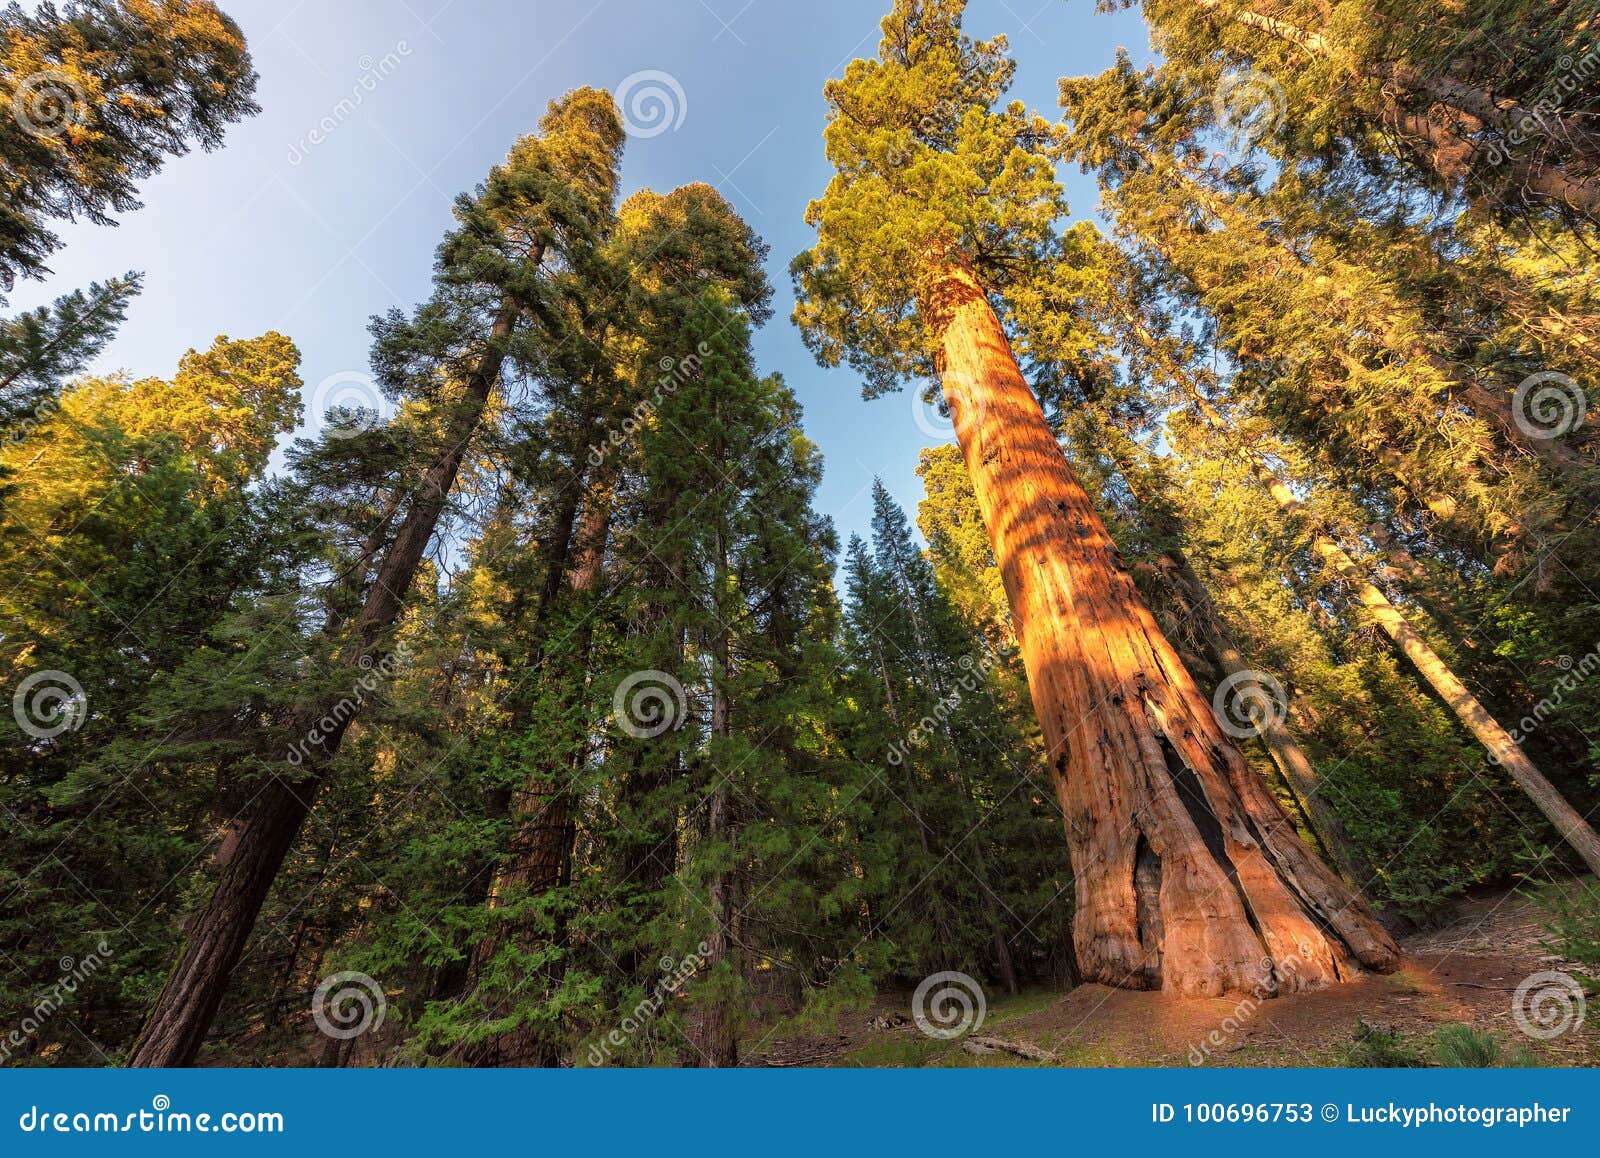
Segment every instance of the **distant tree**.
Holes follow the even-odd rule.
[[[71,1020],[88,1039],[60,1023],[29,1049],[65,1049],[64,1058],[101,1065],[137,1028],[119,988],[136,991],[161,974],[170,910],[156,901],[192,863],[208,809],[210,781],[176,774],[159,757],[178,742],[169,710],[175,700],[194,713],[209,693],[183,678],[241,594],[259,589],[271,569],[280,534],[257,496],[270,449],[300,417],[298,352],[281,334],[246,340],[219,339],[209,350],[188,353],[173,379],[85,378],[64,389],[57,405],[15,430],[0,455],[11,489],[0,511],[0,683],[8,710],[0,714],[0,758],[7,770],[0,794],[6,837],[0,844],[0,877],[12,891],[0,929],[0,951],[19,969],[0,992],[0,1005],[21,1015],[60,974],[60,957],[82,958],[106,935],[112,957],[78,995]],[[238,730],[236,715],[222,729]]]
[[[141,274],[132,273],[64,295],[49,305],[0,321],[0,435],[7,435],[12,427],[33,418],[41,404],[54,397],[69,378],[83,371],[114,335],[125,316],[127,305],[140,290]]]
[[[405,480],[361,555],[341,570],[323,634],[336,645],[327,676],[264,740],[298,736],[306,748],[269,748],[254,757],[261,787],[236,816],[237,845],[220,868],[210,897],[191,925],[187,940],[129,1058],[134,1066],[187,1065],[197,1054],[274,881],[322,789],[356,712],[351,706],[351,685],[391,655],[390,643],[466,460],[483,439],[491,404],[508,366],[535,367],[541,337],[548,339],[559,289],[553,268],[581,263],[583,251],[598,244],[615,187],[615,169],[623,134],[609,95],[583,88],[550,105],[538,134],[522,139],[475,194],[457,199],[457,226],[439,248],[435,295],[409,319],[396,313],[374,322],[374,363],[389,390],[427,412],[401,470]]]

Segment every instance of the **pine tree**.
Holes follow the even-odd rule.
[[[0,321],[0,431],[15,441],[17,425],[35,419],[41,407],[52,402],[69,379],[83,372],[114,335],[124,319],[128,303],[139,292],[142,274],[132,273],[64,295],[49,305]]]
[[[637,476],[629,483],[615,549],[620,573],[636,575],[612,643],[612,672],[599,686],[614,693],[615,718],[605,766],[612,808],[615,922],[603,926],[607,940],[635,960],[695,962],[679,1049],[690,1064],[735,1065],[759,967],[809,971],[813,963],[790,961],[780,931],[815,906],[813,865],[827,863],[816,824],[830,811],[832,759],[825,750],[826,691],[821,676],[832,648],[831,528],[810,510],[821,462],[798,428],[799,409],[781,380],[755,374],[746,315],[726,288],[713,284],[693,293],[656,335],[650,353],[687,349],[687,370],[654,398],[649,419],[637,430]],[[663,865],[642,882],[624,875],[653,862]],[[636,913],[649,923],[629,930]]]
[[[1269,199],[1246,188],[1233,199],[1213,191],[1192,167],[1199,144],[1171,79],[1151,73],[1137,78],[1124,60],[1100,78],[1063,81],[1062,97],[1072,122],[1067,145],[1074,156],[1097,168],[1119,212],[1120,229],[1149,257],[1147,280],[1175,287],[1215,315],[1239,367],[1229,385],[1242,395],[1254,384],[1261,354],[1293,349],[1299,358],[1323,364],[1281,379],[1267,367],[1260,389],[1268,415],[1284,415],[1291,434],[1332,436],[1318,450],[1364,482],[1383,471],[1422,501],[1438,491],[1465,490],[1481,508],[1486,529],[1497,516],[1521,521],[1518,533],[1534,533],[1535,494],[1551,485],[1509,458],[1505,444],[1538,443],[1559,470],[1572,466],[1547,449],[1550,440],[1531,438],[1504,402],[1479,385],[1453,386],[1446,358],[1429,350],[1420,318],[1408,327],[1406,295],[1393,278],[1353,262],[1341,249],[1338,222],[1325,226],[1304,203],[1312,198],[1289,177],[1280,177]],[[1253,447],[1244,447],[1259,483],[1290,517],[1307,525],[1315,553],[1496,762],[1501,763],[1578,854],[1600,870],[1600,838],[1387,594],[1378,588]],[[1139,318],[1153,307],[1138,294],[1110,309],[1115,324],[1176,390],[1177,400],[1225,437],[1229,423],[1206,398],[1189,368],[1179,364]],[[1265,251],[1276,276],[1243,284],[1233,275]],[[1453,395],[1479,415],[1441,417],[1438,399]],[[1279,225],[1247,215],[1260,201],[1276,205]],[[1175,223],[1198,210],[1215,228],[1185,229]],[[1490,415],[1503,438],[1498,446],[1480,421]],[[1373,406],[1370,391],[1382,382],[1384,403]],[[1292,221],[1306,232],[1279,240]],[[1448,498],[1429,503],[1453,515]],[[1306,390],[1306,375],[1321,389]]]
[[[875,772],[867,793],[873,804],[862,839],[869,876],[868,905],[876,919],[869,929],[885,962],[877,968],[892,977],[921,977],[936,970],[958,968],[994,978],[1007,992],[1016,993],[1023,980],[1022,947],[1058,958],[1061,922],[1046,915],[1064,888],[1051,840],[1058,819],[1023,722],[1027,712],[1000,691],[1012,660],[960,613],[913,540],[905,515],[879,482],[874,489],[873,545],[852,542],[848,567],[847,652],[851,661],[850,692],[855,710],[849,733],[856,758]]]
[[[0,682],[18,709],[0,716],[0,746],[9,772],[0,796],[7,827],[0,877],[9,896],[0,947],[18,969],[3,998],[6,1009],[27,1009],[60,973],[59,958],[83,959],[103,942],[108,948],[69,1016],[88,1038],[61,1024],[34,1045],[86,1063],[104,1063],[136,1027],[119,989],[147,985],[170,933],[157,900],[194,857],[206,792],[155,762],[166,704],[189,691],[182,675],[239,595],[273,567],[277,538],[255,495],[272,445],[299,421],[298,351],[281,335],[269,334],[186,354],[174,379],[87,378],[74,383],[0,450],[0,463],[15,486],[0,515],[0,567],[9,578],[0,600]]]

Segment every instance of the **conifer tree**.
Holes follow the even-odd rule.
[[[605,574],[619,485],[626,489],[632,459],[623,424],[658,419],[660,397],[701,371],[702,356],[682,331],[685,312],[709,286],[725,286],[756,318],[766,317],[769,291],[759,264],[766,248],[712,188],[691,184],[664,196],[643,190],[622,205],[613,241],[587,276],[592,288],[582,295],[588,358],[570,400],[550,417],[551,444],[538,461],[549,515],[525,554],[543,578],[536,592],[513,598],[529,614],[510,667],[528,692],[515,696],[509,731],[526,772],[511,788],[513,846],[496,870],[491,891],[493,928],[477,951],[481,976],[469,1003],[496,1028],[469,1046],[467,1057],[500,1065],[555,1064],[563,1040],[551,1020],[560,1009],[566,912],[557,914],[570,873],[579,804],[596,746],[576,672],[590,673],[595,622],[611,601],[597,586]]]
[[[994,302],[1062,260],[1062,198],[1049,162],[1049,127],[1016,104],[996,108],[1013,72],[1002,41],[972,43],[959,30],[964,3],[902,0],[885,21],[879,60],[854,62],[827,90],[832,112],[825,139],[838,174],[807,216],[819,233],[818,246],[794,265],[802,299],[796,316],[824,363],[851,359],[877,391],[904,379],[939,373],[1005,584],[1066,823],[1076,885],[1075,943],[1084,976],[1123,987],[1161,987],[1190,994],[1316,987],[1346,976],[1355,965],[1391,968],[1396,946],[1347,886],[1311,855],[1239,753],[1151,616],[1024,379]]]
[[[338,643],[333,669],[352,680],[385,663],[393,630],[507,365],[518,354],[528,366],[532,327],[550,313],[562,280],[545,272],[546,257],[568,257],[594,245],[613,191],[622,132],[609,96],[594,90],[580,90],[553,104],[541,123],[541,135],[522,139],[476,195],[457,200],[458,227],[440,247],[435,297],[408,320],[394,315],[374,323],[374,363],[388,389],[417,398],[437,415],[436,424],[405,468],[408,478],[379,549],[345,578],[359,594],[354,617],[330,616],[327,634]],[[232,824],[236,839],[133,1052],[132,1065],[183,1065],[194,1060],[273,881],[326,779],[326,772],[361,702],[333,680],[324,698],[297,709],[282,730],[303,744],[266,765],[260,790]]]
[[[765,945],[770,963],[793,970],[772,935],[814,904],[812,867],[795,863],[804,855],[826,864],[815,823],[827,813],[832,788],[825,742],[826,691],[821,676],[832,648],[831,528],[810,509],[821,461],[798,427],[799,409],[780,379],[756,375],[749,350],[749,322],[730,290],[712,283],[691,295],[674,313],[673,347],[695,351],[694,369],[656,400],[650,421],[639,430],[637,471],[617,545],[618,566],[640,576],[617,643],[626,647],[615,662],[659,666],[617,672],[604,685],[617,690],[607,767],[624,768],[627,811],[616,816],[628,867],[636,825],[676,846],[645,851],[666,861],[658,892],[646,899],[623,895],[631,911],[654,916],[639,938],[622,935],[620,944],[648,943],[647,959],[698,960],[698,972],[686,990],[683,1060],[707,1066],[736,1065],[757,964],[752,946]]]
[[[145,985],[170,934],[157,899],[195,854],[194,827],[205,810],[205,791],[144,761],[157,745],[144,724],[185,688],[181,674],[240,593],[271,567],[278,536],[254,497],[273,444],[299,421],[298,353],[286,337],[270,334],[186,354],[173,380],[118,377],[79,379],[0,447],[0,464],[13,488],[0,512],[0,568],[8,578],[0,598],[0,679],[10,708],[0,718],[0,754],[8,770],[0,797],[7,832],[0,867],[9,898],[0,930],[0,949],[18,969],[3,998],[7,1009],[27,1009],[60,973],[59,958],[81,959],[105,942],[104,969],[86,983],[74,1021],[91,1035],[87,1041],[61,1025],[34,1048],[64,1048],[66,1057],[98,1065],[108,1059],[90,1047],[113,1050],[137,1027],[118,990]],[[71,847],[66,866],[51,854]]]
[[[133,272],[62,296],[53,303],[0,321],[0,433],[15,439],[14,427],[35,417],[40,407],[55,398],[67,380],[84,371],[97,354],[107,345],[124,319],[129,302],[140,290],[141,274]]]
[[[1024,977],[1021,949],[1059,956],[1054,935],[1062,926],[1045,914],[1064,886],[1051,839],[1058,818],[1022,722],[1027,715],[999,690],[1012,660],[959,612],[914,541],[904,514],[880,482],[874,485],[873,544],[852,541],[848,562],[847,653],[851,661],[850,694],[856,708],[849,732],[856,759],[877,772],[867,791],[877,823],[863,834],[870,869],[868,903],[877,920],[871,930],[887,960],[880,968],[918,977],[943,969],[963,969],[994,978],[1007,992],[1017,993]]]
[[[1595,112],[1593,77],[1600,71],[1589,10],[1583,4],[1483,3],[1443,6],[1407,0],[1361,0],[1332,7],[1296,0],[1268,5],[1254,0],[1155,0],[1141,4],[1163,57],[1241,105],[1254,99],[1244,88],[1268,78],[1278,92],[1254,94],[1284,107],[1268,111],[1273,150],[1286,159],[1353,157],[1391,180],[1400,162],[1440,190],[1512,215],[1553,212],[1592,230],[1600,221],[1600,138],[1590,122]],[[1494,37],[1511,28],[1530,30],[1514,55],[1493,48]],[[1241,81],[1238,70],[1254,70]]]
[[[167,156],[183,154],[194,141],[207,151],[220,145],[227,124],[259,111],[253,100],[256,78],[240,28],[208,0],[69,0],[60,7],[48,1],[27,8],[13,1],[0,11],[0,155],[0,301],[19,276],[38,278],[59,242],[47,223],[81,215],[98,224],[110,224],[112,215],[137,208],[136,183],[156,172]]]
[[[1239,366],[1230,385],[1251,384],[1258,363],[1268,362],[1262,390],[1267,412],[1293,416],[1290,432],[1338,436],[1318,448],[1346,471],[1365,457],[1367,482],[1376,468],[1423,496],[1435,490],[1416,481],[1429,473],[1446,489],[1464,489],[1484,511],[1486,527],[1497,512],[1523,522],[1520,533],[1532,532],[1533,494],[1549,485],[1512,462],[1481,427],[1452,430],[1450,418],[1441,421],[1438,399],[1452,394],[1444,357],[1428,353],[1422,327],[1407,328],[1403,296],[1377,271],[1368,271],[1342,254],[1336,229],[1306,229],[1304,237],[1273,238],[1285,225],[1248,227],[1235,214],[1235,202],[1206,188],[1204,175],[1193,171],[1199,144],[1171,82],[1153,73],[1135,77],[1125,59],[1099,78],[1062,81],[1062,99],[1069,112],[1068,150],[1098,171],[1118,214],[1119,227],[1154,267],[1149,279],[1176,287],[1215,315]],[[1600,872],[1600,838],[1390,598],[1376,586],[1331,535],[1313,520],[1308,527],[1316,554],[1496,762],[1502,764],[1584,862]],[[1112,323],[1151,363],[1158,379],[1175,386],[1178,405],[1192,408],[1224,437],[1229,423],[1206,398],[1191,372],[1140,318],[1154,307],[1138,292],[1110,309]],[[1549,443],[1529,437],[1506,403],[1476,384],[1454,392],[1495,418],[1506,442]],[[1304,505],[1257,450],[1244,448],[1259,483],[1292,519],[1307,521]],[[1273,253],[1275,277],[1243,285],[1233,276],[1246,260],[1240,250]],[[1277,186],[1280,222],[1301,222],[1312,215],[1287,176]],[[1299,367],[1297,377],[1274,381],[1269,367],[1288,349],[1306,361],[1324,360],[1329,369]],[[1198,209],[1216,228],[1184,229],[1173,223]],[[1308,405],[1305,374],[1315,382],[1338,383]],[[1368,392],[1380,381],[1386,385],[1382,406],[1373,406]],[[1106,260],[1115,268],[1121,257],[1108,249]],[[1309,271],[1295,258],[1309,253]],[[1247,188],[1238,200],[1256,201]]]

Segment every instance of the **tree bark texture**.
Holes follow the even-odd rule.
[[[957,262],[936,266],[920,306],[939,339],[945,393],[1012,609],[1065,823],[1076,884],[1075,951],[1084,977],[1123,988],[1160,988],[1188,996],[1254,991],[1266,995],[1319,987],[1348,976],[1361,965],[1386,971],[1398,964],[1397,946],[1355,893],[1305,847],[1276,801],[1236,748],[1145,605],[1021,373],[999,321],[977,280]]]

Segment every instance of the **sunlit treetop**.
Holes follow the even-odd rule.
[[[1019,282],[1029,280],[1062,252],[1058,223],[1068,210],[1051,155],[1051,125],[1016,102],[1000,105],[1015,70],[1003,36],[976,42],[961,31],[964,0],[899,0],[885,20],[877,58],[855,60],[824,89],[830,111],[824,145],[836,172],[823,196],[807,207],[807,222],[817,229],[817,245],[792,265],[800,301],[794,317],[823,365],[849,364],[866,374],[869,397],[911,377],[929,375],[936,339],[918,311],[918,295],[949,259],[966,263],[989,291],[1000,295]]]
[[[256,77],[240,28],[207,0],[68,0],[67,4],[40,3],[30,12],[15,2],[0,11],[0,147],[0,288],[8,288],[17,276],[41,276],[45,260],[60,242],[44,223],[83,215],[95,223],[109,224],[110,215],[136,208],[135,183],[157,171],[167,156],[183,154],[193,142],[208,150],[220,144],[227,124],[259,111],[253,99]]]
[[[628,197],[620,212],[618,257],[626,266],[629,277],[645,289],[657,308],[670,300],[693,301],[709,283],[722,283],[757,326],[771,317],[771,289],[762,267],[770,248],[713,186],[693,182],[662,195],[646,188]]]
[[[72,384],[60,395],[59,406],[0,454],[0,464],[15,472],[16,489],[9,505],[26,526],[28,512],[60,508],[67,493],[93,496],[116,475],[141,473],[153,458],[176,452],[201,481],[202,491],[217,496],[236,494],[260,477],[279,438],[295,428],[301,418],[299,352],[287,337],[271,332],[250,340],[218,339],[209,350],[186,353],[172,381],[157,378],[91,377]]]

